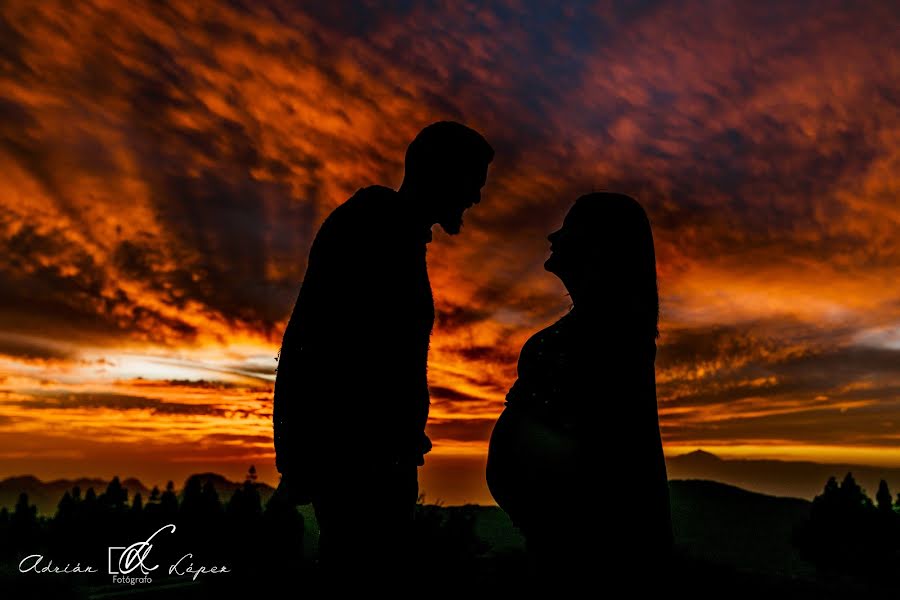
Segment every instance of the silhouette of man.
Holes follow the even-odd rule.
[[[404,179],[398,191],[377,185],[360,189],[326,218],[312,243],[305,277],[282,341],[275,385],[273,416],[276,463],[289,497],[296,503],[312,502],[320,528],[319,549],[322,566],[331,574],[354,570],[389,571],[409,545],[408,536],[418,494],[417,469],[432,446],[424,431],[430,405],[426,371],[429,342],[434,319],[434,305],[426,267],[426,246],[431,240],[431,227],[437,223],[451,236],[460,232],[464,212],[479,201],[494,150],[479,133],[456,122],[437,122],[421,131],[406,150]]]

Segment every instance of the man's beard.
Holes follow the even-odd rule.
[[[463,221],[463,216],[461,212],[452,215],[448,215],[441,219],[438,223],[445,232],[450,235],[455,235],[460,233]]]
[[[551,252],[549,257],[545,261],[543,266],[546,271],[556,274],[559,269],[560,265],[560,258],[558,254]]]

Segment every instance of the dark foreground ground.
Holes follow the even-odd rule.
[[[583,591],[587,597],[628,597],[628,589],[650,582],[663,593],[691,598],[762,598],[766,596],[804,598],[853,597],[879,588],[866,578],[823,574],[799,556],[790,539],[794,527],[809,516],[810,503],[804,500],[768,496],[709,481],[671,481],[672,506],[678,551],[669,574],[647,573],[644,582],[620,581],[618,574],[604,571],[602,556],[598,556],[595,589]],[[152,584],[111,584],[106,573],[97,576],[18,573],[17,560],[0,565],[0,598],[89,598],[187,599],[192,598],[310,598],[330,596],[314,563],[316,530],[315,519],[308,507],[302,507],[306,529],[301,556],[284,558],[279,562],[258,561],[253,569],[230,575],[204,575],[194,581],[157,576]],[[458,507],[426,506],[422,508],[426,520],[446,523],[450,519],[470,524],[471,539],[434,537],[433,559],[425,558],[426,570],[415,588],[416,596],[445,596],[504,597],[540,593],[534,586],[534,566],[526,562],[522,539],[500,508],[476,506]],[[371,591],[369,582],[348,580],[341,583],[356,586],[362,592]]]

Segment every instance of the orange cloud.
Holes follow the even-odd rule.
[[[12,471],[57,470],[74,455],[107,466],[122,449],[153,443],[156,459],[133,458],[163,478],[163,466],[219,461],[240,477],[250,460],[271,462],[270,384],[280,337],[304,272],[306,255],[317,227],[332,208],[367,184],[399,185],[404,147],[423,125],[445,117],[466,122],[484,133],[498,151],[481,204],[470,212],[460,237],[437,233],[428,251],[438,317],[430,356],[435,456],[481,457],[527,336],[562,315],[570,304],[561,285],[542,269],[547,240],[576,196],[593,189],[616,189],[639,197],[654,226],[663,307],[658,374],[664,436],[670,448],[698,444],[811,448],[895,445],[900,351],[900,257],[898,63],[896,17],[884,3],[802,5],[767,2],[737,6],[703,2],[547,6],[416,3],[407,7],[303,7],[281,2],[197,7],[188,1],[142,6],[100,2],[7,2],[0,11],[0,439],[0,455],[11,457]],[[28,438],[48,442],[42,458],[27,459]]]

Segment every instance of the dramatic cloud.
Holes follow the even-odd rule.
[[[654,227],[663,308],[657,378],[666,449],[701,445],[759,454],[782,448],[897,446],[900,329],[900,86],[900,19],[890,3],[674,2],[519,3],[315,3],[267,2],[114,4],[97,0],[74,3],[13,1],[0,10],[0,455],[19,456],[7,470],[57,477],[49,454],[114,466],[124,444],[152,443],[159,463],[185,465],[198,445],[240,477],[251,459],[271,479],[271,387],[280,337],[305,271],[306,255],[318,226],[330,210],[366,184],[399,185],[405,147],[422,126],[439,119],[462,120],[484,133],[497,152],[482,203],[468,212],[462,234],[453,238],[437,231],[428,255],[437,313],[429,366],[435,451],[441,465],[481,455],[527,337],[565,313],[570,302],[559,282],[542,270],[551,233],[576,197],[597,188],[627,192],[643,202]],[[26,450],[44,440],[45,459],[28,462]]]

